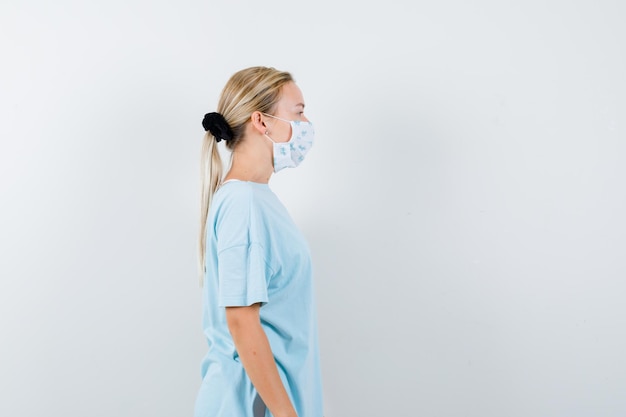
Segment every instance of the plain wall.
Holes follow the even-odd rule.
[[[315,123],[317,142],[301,167],[279,173],[270,182],[309,240],[315,264],[326,417],[377,416],[562,417],[626,415],[626,256],[626,77],[626,3],[619,1],[350,1],[57,1],[3,1],[0,7],[0,337],[0,416],[184,416],[192,413],[205,346],[201,330],[200,295],[196,273],[199,156],[204,112],[214,111],[221,88],[232,73],[247,66],[267,65],[292,72],[305,96],[308,117]]]

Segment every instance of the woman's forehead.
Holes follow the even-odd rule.
[[[304,108],[304,101],[302,93],[298,86],[294,82],[290,82],[283,85],[281,93],[281,102],[289,106],[295,106],[300,105]]]

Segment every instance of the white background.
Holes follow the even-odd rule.
[[[316,269],[326,417],[379,416],[564,416],[626,416],[626,256],[626,80],[626,4],[622,1],[331,1],[3,1],[0,6],[0,333],[0,416],[190,416],[200,379],[200,362],[206,349],[201,330],[196,263],[199,158],[202,114],[215,110],[219,93],[231,73],[252,65],[267,65],[292,72],[306,97],[308,117],[316,124],[317,143],[301,167],[278,174],[270,183],[310,241]]]

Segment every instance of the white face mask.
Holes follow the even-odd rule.
[[[280,143],[275,142],[266,132],[265,135],[273,144],[274,173],[278,172],[284,168],[298,166],[312,146],[314,138],[314,131],[312,123],[301,121],[291,121],[266,114],[265,115],[291,124],[292,135],[288,142]]]

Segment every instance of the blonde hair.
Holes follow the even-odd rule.
[[[225,142],[228,149],[233,150],[243,139],[247,123],[251,121],[252,112],[258,111],[271,114],[280,98],[280,94],[282,86],[293,80],[291,74],[274,68],[257,66],[241,70],[232,75],[223,89],[218,103],[217,112],[223,116],[232,130],[232,138]],[[206,224],[209,210],[213,196],[222,180],[223,170],[223,164],[217,146],[217,140],[208,130],[204,136],[201,153],[201,191],[200,231],[199,238],[199,262],[200,284],[202,285],[206,268],[205,264],[206,248]]]

